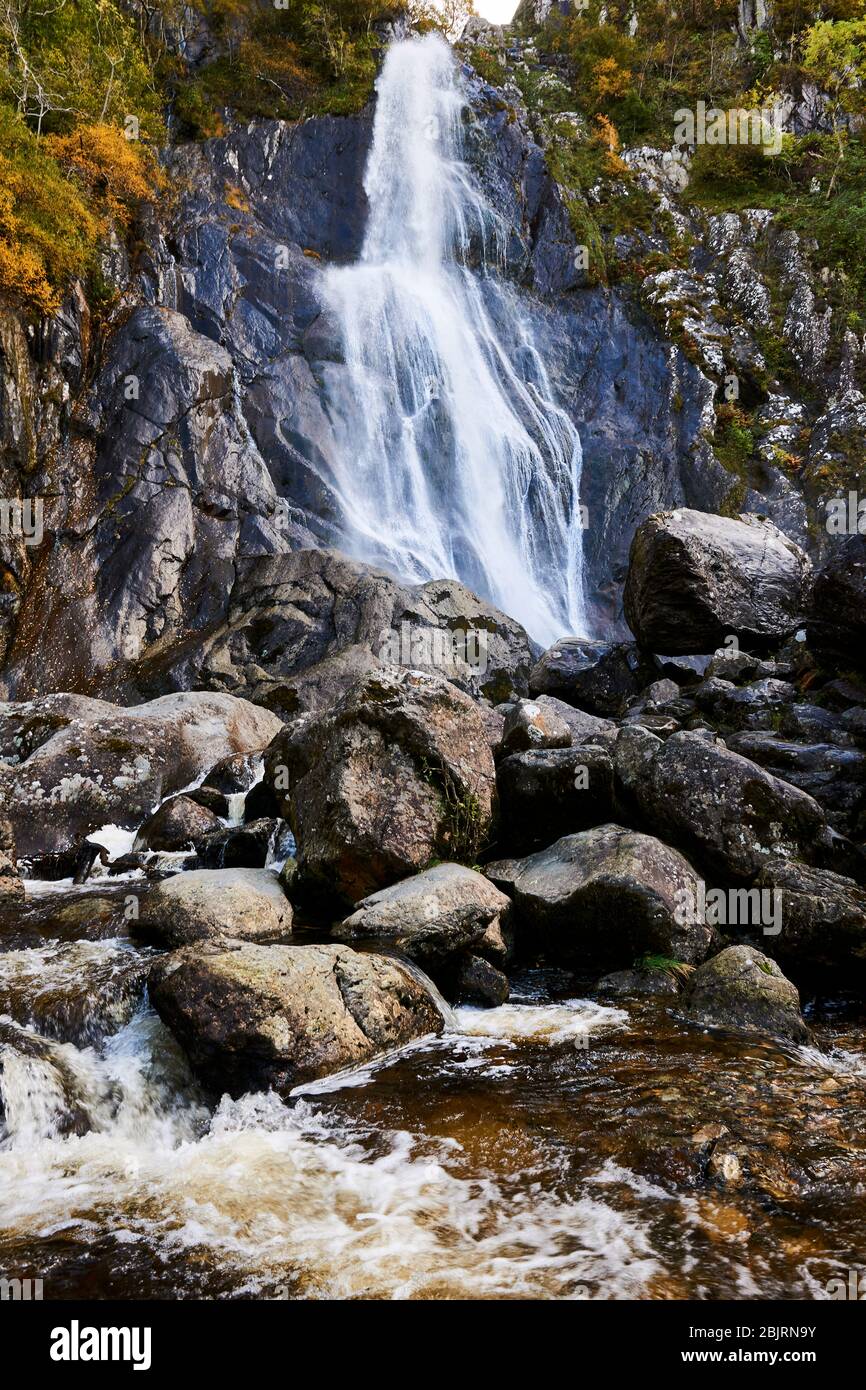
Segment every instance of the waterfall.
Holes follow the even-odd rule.
[[[575,427],[557,403],[517,295],[496,273],[502,228],[461,157],[465,100],[452,50],[437,34],[392,44],[380,75],[372,145],[364,180],[370,211],[361,257],[355,265],[329,269],[324,276],[324,300],[339,326],[345,364],[328,366],[324,383],[337,446],[332,482],[341,515],[340,543],[349,553],[414,582],[453,576],[524,624],[533,637],[547,645],[566,634],[585,635],[579,490],[582,451]],[[469,267],[470,254],[481,263],[475,274]]]

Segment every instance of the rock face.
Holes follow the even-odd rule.
[[[692,909],[698,901],[698,877],[683,856],[651,837],[610,823],[563,839],[525,859],[489,865],[486,871],[492,880],[512,893],[518,918],[527,932],[542,940],[552,960],[610,970],[630,966],[641,954],[658,954],[693,965],[703,959],[710,945],[711,930]]]
[[[284,1096],[297,1085],[364,1062],[423,1035],[442,1032],[444,1017],[422,981],[395,960],[338,946],[262,946],[228,941],[221,945],[197,946],[174,952],[156,962],[149,977],[149,993],[155,1009],[184,1048],[194,1069],[208,1087],[237,1096],[248,1090],[273,1089]]]
[[[801,1017],[798,990],[782,973],[778,965],[753,947],[741,945],[727,948],[705,963],[695,972],[686,1004],[686,1013],[697,1022],[761,1033],[796,1042],[808,1041],[809,1031]]]
[[[820,807],[811,797],[719,743],[694,732],[678,732],[663,742],[644,730],[623,730],[617,744],[615,762],[618,781],[624,795],[632,799],[645,823],[659,834],[693,850],[709,868],[735,879],[751,879],[773,856],[790,856],[813,861],[832,852],[830,834]]]
[[[856,535],[834,550],[826,564],[816,575],[808,624],[809,643],[820,656],[849,665],[866,668],[866,551],[866,536]]]
[[[329,715],[309,715],[286,729],[266,751],[266,780],[281,800],[298,844],[299,885],[354,903],[383,887],[426,867],[432,858],[475,858],[492,825],[495,779],[492,755],[481,718],[473,701],[443,678],[388,667],[357,682]]]
[[[175,875],[148,888],[141,899],[138,919],[132,924],[137,933],[168,947],[177,947],[218,937],[264,942],[279,941],[291,933],[292,908],[275,875],[268,870],[231,868],[216,870],[192,870]]]
[[[402,952],[429,969],[480,944],[489,929],[510,911],[510,900],[481,874],[458,864],[441,864],[372,895],[360,902],[355,912],[332,930],[335,938],[346,940],[373,938],[390,941]]]
[[[190,784],[221,756],[264,748],[283,725],[274,714],[231,696],[201,693],[172,695],[126,709],[80,696],[54,695],[21,704],[0,704],[0,799],[14,828],[20,857],[67,851],[103,824],[112,823],[131,828],[138,825],[162,799]]]
[[[646,649],[674,654],[707,652],[720,645],[731,634],[747,645],[782,639],[802,621],[811,566],[802,551],[770,522],[747,517],[735,520],[686,509],[680,509],[650,517],[637,528],[632,544],[624,596],[625,615],[638,642]]]

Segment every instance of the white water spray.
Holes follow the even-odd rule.
[[[338,449],[332,483],[340,505],[343,548],[365,561],[383,566],[414,582],[454,576],[519,620],[543,644],[586,631],[579,498],[581,451],[578,435],[567,415],[559,408],[516,296],[494,273],[500,227],[462,160],[463,97],[452,52],[441,37],[430,35],[393,44],[379,79],[373,141],[364,183],[371,209],[361,259],[356,265],[326,271],[324,296],[340,327],[346,366],[328,368],[325,381]],[[466,265],[471,254],[481,260],[477,275]]]

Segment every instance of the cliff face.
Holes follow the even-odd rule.
[[[0,643],[6,694],[18,698],[58,689],[105,693],[123,689],[143,661],[164,661],[176,644],[193,645],[226,617],[239,564],[249,557],[335,543],[337,517],[327,478],[335,443],[323,395],[324,375],[341,371],[339,338],[321,303],[322,268],[357,257],[367,214],[362,179],[371,132],[371,109],[358,116],[231,124],[220,138],[172,145],[164,160],[176,196],[141,225],[134,265],[116,245],[103,266],[122,294],[109,322],[97,335],[79,290],[39,334],[10,312],[1,321],[3,494],[45,498],[45,539],[38,547],[14,536],[4,540]],[[834,340],[822,281],[801,238],[761,210],[714,214],[691,207],[678,168],[652,147],[620,151],[626,197],[640,197],[649,220],[614,237],[610,255],[624,270],[600,284],[581,266],[574,212],[582,194],[552,176],[560,131],[548,116],[531,111],[509,75],[528,55],[513,41],[497,88],[467,66],[466,152],[506,230],[503,271],[532,330],[559,398],[579,428],[584,451],[587,588],[598,630],[621,628],[621,586],[636,524],[654,511],[683,504],[700,510],[764,512],[798,542],[810,544],[822,502],[839,477],[852,478],[866,453],[866,405],[857,385],[864,349],[854,332]],[[731,372],[762,429],[745,465],[719,447],[717,408]],[[793,358],[797,371],[782,382],[766,348],[771,334]],[[640,278],[624,272],[642,260]]]

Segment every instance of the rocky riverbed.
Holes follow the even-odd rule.
[[[564,641],[540,654],[518,627],[492,611],[488,670],[394,665],[344,625],[268,678],[318,693],[288,718],[234,695],[186,693],[127,708],[74,696],[49,696],[0,708],[0,767],[4,798],[0,957],[0,1247],[5,1265],[46,1278],[54,1296],[657,1298],[822,1298],[861,1257],[866,1094],[864,792],[866,689],[832,619],[864,574],[856,539],[846,567],[820,572],[768,522],[658,513],[636,533],[625,596],[634,642]],[[268,612],[286,636],[328,622],[326,607],[310,618],[300,595],[324,568],[349,591],[391,604],[393,581],[337,555],[286,556]]]

